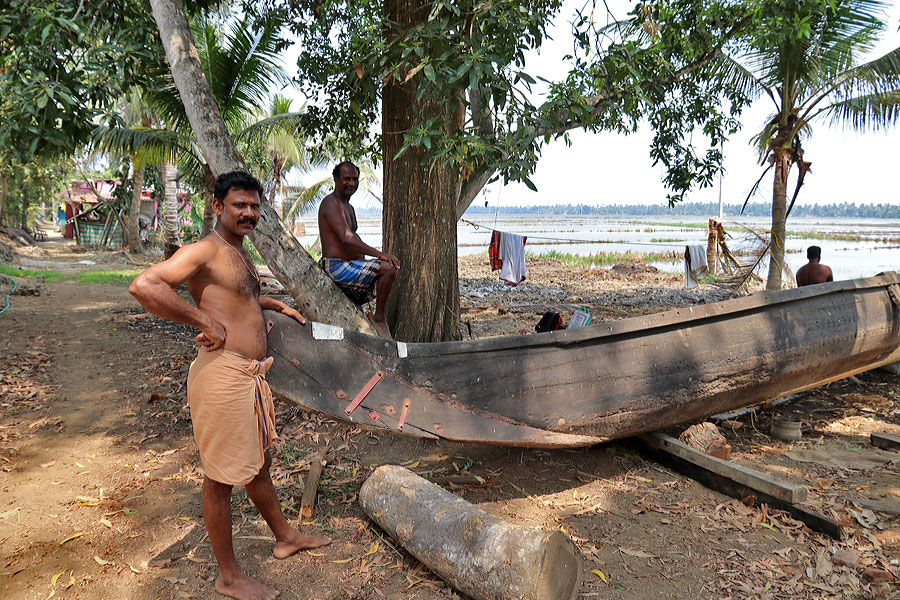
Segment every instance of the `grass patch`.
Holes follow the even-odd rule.
[[[652,243],[664,243],[679,242],[686,241],[682,238],[651,238],[650,241]]]
[[[0,265],[0,274],[13,277],[30,278],[35,277],[50,281],[74,280],[78,283],[87,285],[98,284],[128,285],[143,270],[139,269],[128,269],[85,271],[77,273],[66,273],[55,271],[39,271],[13,268],[7,265]]]
[[[66,274],[54,271],[39,271],[23,269],[20,269],[6,265],[0,265],[0,274],[7,275],[7,276],[28,278],[33,277],[41,277],[48,281],[57,281],[69,278],[70,276]]]
[[[900,242],[900,238],[894,237],[886,237],[875,234],[869,235],[849,234],[827,233],[823,233],[811,231],[789,231],[786,232],[788,236],[797,238],[817,240],[845,241],[850,242],[868,242],[890,244],[895,244]]]
[[[80,272],[75,275],[77,283],[87,285],[98,284],[129,285],[132,281],[143,270],[139,269],[119,269],[115,270],[91,271]]]
[[[600,266],[611,266],[617,264],[638,262],[642,263],[671,261],[677,258],[674,252],[661,253],[655,252],[623,252],[599,253],[584,255],[563,253],[552,250],[536,255],[528,253],[528,258],[548,258],[557,260],[564,265],[585,268]]]

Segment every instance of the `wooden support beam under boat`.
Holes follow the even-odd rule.
[[[771,508],[789,513],[792,518],[802,522],[812,530],[825,534],[837,540],[843,539],[843,528],[831,519],[784,498],[795,498],[797,503],[806,498],[806,489],[802,486],[782,482],[749,468],[711,457],[680,442],[674,438],[657,432],[638,436],[650,456],[681,474],[691,478],[709,488],[756,506],[766,504]]]
[[[872,500],[863,498],[850,497],[847,500],[857,505],[861,508],[893,515],[900,515],[900,503],[896,502]]]
[[[870,434],[870,441],[871,445],[888,450],[900,450],[900,436],[883,433],[876,433],[874,432]]]
[[[638,436],[644,443],[654,449],[672,455],[689,462],[721,478],[728,479],[738,484],[791,504],[796,504],[806,499],[808,490],[802,486],[780,481],[763,473],[736,463],[714,457],[688,445],[675,438],[658,432]]]

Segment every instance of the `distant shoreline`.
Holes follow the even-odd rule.
[[[470,206],[463,218],[496,214],[508,216],[524,215],[639,217],[661,216],[710,217],[718,215],[719,211],[718,203],[682,203],[670,208],[667,204],[620,205],[616,204],[599,206],[583,205],[495,206]],[[868,218],[875,219],[900,219],[900,206],[883,203],[871,204],[844,203],[815,205],[802,205],[798,203],[793,208],[790,217]],[[723,204],[723,217],[731,218],[740,216],[749,217],[771,217],[771,205],[766,203],[749,203],[741,213],[742,204]],[[380,214],[380,209],[357,209],[358,213],[367,215]]]

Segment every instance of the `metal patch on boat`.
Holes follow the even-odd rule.
[[[403,342],[397,342],[397,350],[399,358],[406,358],[408,354],[407,353],[407,344]]]
[[[312,322],[312,338],[319,340],[344,340],[344,332],[343,328],[324,323]]]

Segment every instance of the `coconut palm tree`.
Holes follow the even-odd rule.
[[[287,84],[288,78],[278,59],[279,33],[283,22],[274,17],[260,22],[244,17],[223,26],[220,21],[201,13],[192,22],[193,33],[203,66],[220,110],[230,131],[236,139],[241,140],[267,135],[271,131],[295,128],[299,113],[276,114],[260,120],[258,107],[262,105],[270,86]],[[149,155],[175,162],[181,169],[183,178],[201,182],[206,191],[206,202],[201,236],[211,231],[213,215],[211,205],[215,177],[199,150],[169,69],[162,64],[156,74],[157,85],[145,91],[145,99],[166,127],[129,127],[121,121],[114,127],[104,126],[94,129],[94,139],[102,148],[123,150],[142,148]]]
[[[877,129],[895,124],[900,116],[900,47],[876,59],[860,64],[860,58],[871,52],[885,26],[883,19],[886,3],[878,0],[782,0],[764,7],[762,24],[745,55],[738,61],[730,62],[730,75],[740,77],[751,92],[766,96],[772,101],[774,113],[754,139],[759,150],[760,164],[768,163],[774,171],[771,229],[769,243],[770,258],[767,289],[781,289],[784,264],[785,222],[811,164],[805,159],[802,141],[810,136],[813,123],[825,121],[859,130]],[[790,169],[795,163],[798,167],[798,181],[789,207],[787,203],[787,182]]]
[[[147,164],[146,154],[140,147],[131,152],[133,175],[132,184],[133,184],[131,204],[127,221],[127,228],[126,235],[130,251],[137,254],[143,253],[143,246],[140,236],[140,225],[139,221],[144,178]],[[121,112],[124,122],[144,128],[149,128],[152,123],[152,116],[147,105],[143,100],[142,90],[135,87],[122,104]]]

